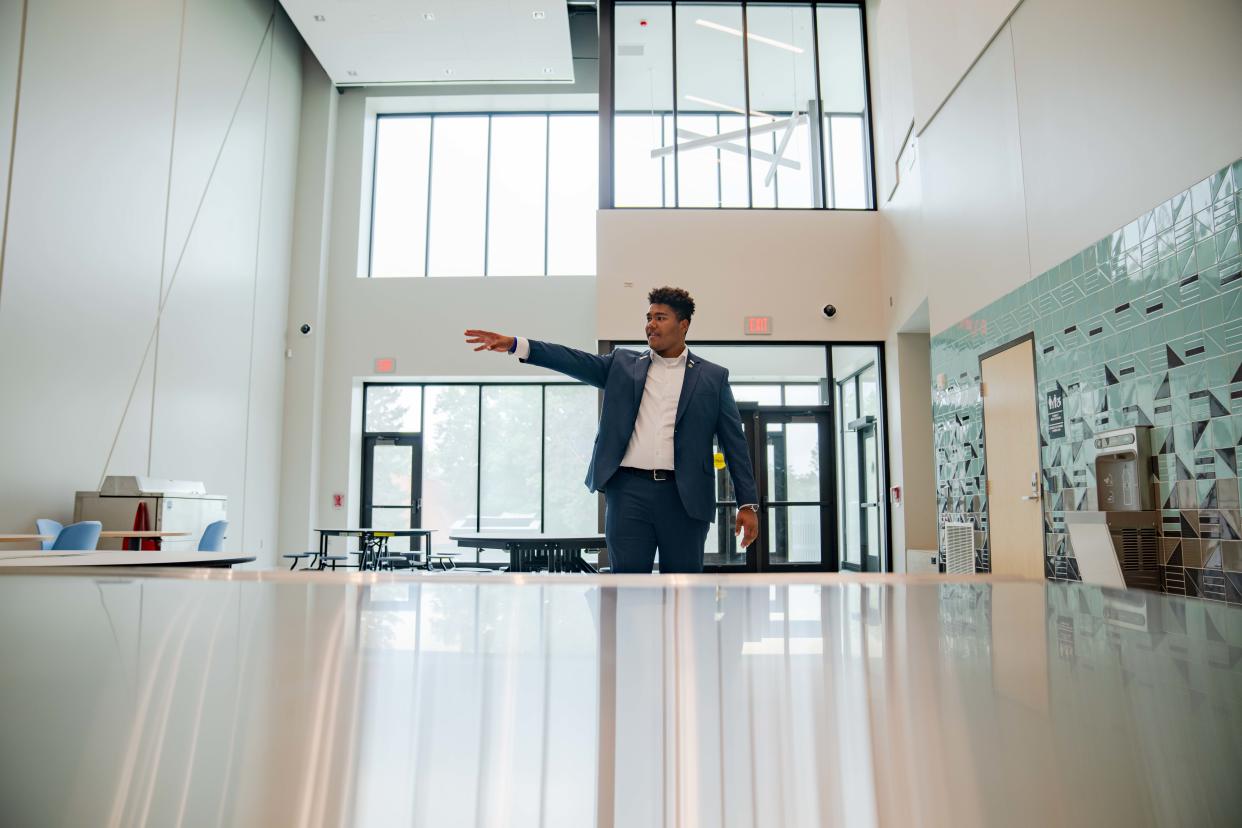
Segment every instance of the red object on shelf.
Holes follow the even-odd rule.
[[[151,531],[148,506],[144,501],[140,501],[137,507],[132,528],[135,531]],[[128,550],[155,550],[159,548],[157,539],[151,538],[146,539],[136,538],[126,538],[124,548]]]

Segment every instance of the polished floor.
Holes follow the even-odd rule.
[[[11,825],[678,826],[975,825],[1237,825],[1242,816],[1242,609],[1146,593],[1112,593],[1076,584],[829,577],[428,577],[198,571],[166,574],[0,575],[0,802]]]

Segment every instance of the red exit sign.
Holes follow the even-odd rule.
[[[763,316],[745,317],[744,333],[747,335],[770,335],[772,331],[771,317]]]

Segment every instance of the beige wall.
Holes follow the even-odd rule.
[[[1011,21],[1032,275],[1038,275],[1242,155],[1242,3],[1237,0],[1093,0],[1088,4],[1069,0],[1025,0]]]
[[[986,51],[920,139],[922,192],[921,265],[927,268],[931,330],[936,333],[1017,287],[1030,276],[1026,231],[1026,214],[1010,35],[1007,27]]]
[[[880,289],[879,246],[880,216],[874,212],[683,210],[609,210],[599,212],[597,332],[600,339],[631,339],[640,336],[648,289],[667,283],[687,288],[697,303],[692,339],[741,339],[745,316],[772,316],[773,340],[881,340],[886,309]],[[840,311],[832,321],[822,317],[821,308],[831,302]]]
[[[0,528],[28,528],[36,517],[71,518],[74,490],[97,488],[104,474],[141,474],[203,481],[211,492],[229,496],[228,548],[255,552],[266,562],[275,550],[289,242],[300,93],[299,38],[274,0],[103,0],[94,3],[43,0],[28,3],[6,243],[0,289],[0,383],[7,403],[0,411]],[[12,45],[12,0],[0,12],[4,41]],[[6,47],[0,86],[14,79]],[[155,325],[162,296],[166,303],[157,335]]]
[[[910,85],[917,139],[895,194],[880,193],[884,219],[884,276],[894,303],[887,328],[894,331],[909,310],[928,299],[933,334],[1009,292],[1207,174],[1242,155],[1242,108],[1232,104],[1242,67],[1236,34],[1242,30],[1242,5],[1232,0],[1201,0],[1172,4],[1155,0],[1099,0],[1086,5],[1065,0],[977,1],[986,11],[963,39],[947,36],[930,19],[958,20],[968,0],[880,0],[868,4],[874,25],[870,32],[873,54],[899,53],[902,40],[909,42],[910,78],[901,78],[901,63],[872,68],[882,74],[880,110],[890,103],[899,124],[906,113],[903,80]],[[877,168],[895,167],[901,147],[877,143]],[[937,94],[924,94],[930,86],[949,95],[932,110]],[[989,43],[983,39],[992,21],[1001,26]],[[946,66],[970,70],[954,79]],[[888,124],[889,115],[877,111],[877,120]]]
[[[914,69],[912,96],[916,132],[921,133],[935,115],[937,110],[953,92],[955,86],[966,73],[1021,0],[923,0],[909,3],[910,63]]]

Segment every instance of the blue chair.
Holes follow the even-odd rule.
[[[198,551],[209,552],[220,552],[228,525],[228,521],[224,520],[218,520],[208,525],[205,530],[198,546]]]
[[[41,541],[41,550],[51,550],[55,542],[64,528],[62,524],[54,520],[48,519],[38,519],[35,521],[36,525],[37,534],[42,535],[50,536],[52,540]]]
[[[82,521],[64,527],[53,544],[52,550],[94,551],[97,547],[102,525],[100,521]]]

